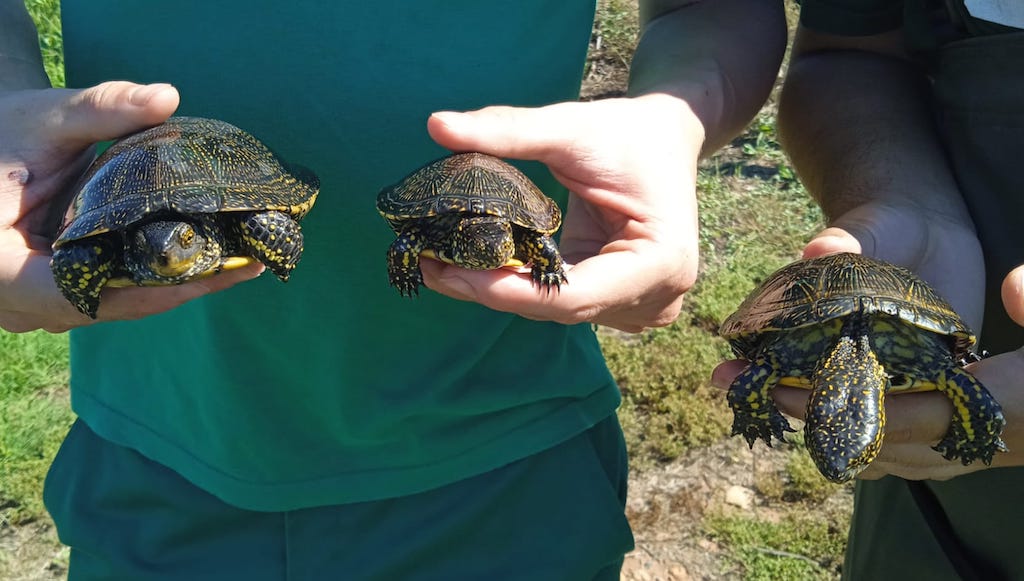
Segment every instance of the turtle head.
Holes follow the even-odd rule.
[[[500,267],[508,263],[514,255],[515,248],[511,225],[506,219],[494,216],[473,216],[460,219],[453,228],[446,240],[436,251],[441,260],[469,269],[486,270]]]
[[[129,236],[126,266],[132,273],[136,281],[156,279],[172,283],[183,282],[204,273],[214,266],[213,257],[220,255],[219,246],[202,225],[188,221],[166,220],[157,220],[142,225]]]
[[[889,379],[872,348],[866,333],[849,333],[850,326],[844,324],[843,330],[830,352],[819,361],[812,377],[811,395],[808,401],[805,428],[805,442],[818,469],[825,477],[834,482],[845,482],[853,478],[869,464],[877,455],[882,443],[885,418],[883,402]]]

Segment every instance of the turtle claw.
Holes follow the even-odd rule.
[[[545,270],[536,264],[532,269],[531,274],[531,281],[533,285],[541,288],[549,295],[553,287],[556,292],[560,292],[560,288],[562,284],[569,284],[562,268],[555,271]]]
[[[399,293],[402,297],[409,298],[415,298],[419,296],[419,287],[423,284],[422,280],[422,276],[418,277],[404,277],[398,278],[394,277],[390,277],[390,283]]]
[[[768,447],[772,447],[772,436],[780,442],[786,443],[785,432],[796,432],[781,413],[776,409],[772,409],[767,418],[762,415],[748,415],[735,414],[731,436],[742,435],[751,449],[758,439],[763,440]]]

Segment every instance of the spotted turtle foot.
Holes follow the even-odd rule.
[[[751,362],[749,366],[735,378],[727,394],[727,400],[734,414],[732,435],[742,435],[751,448],[757,439],[761,439],[771,448],[773,437],[785,443],[785,432],[796,432],[776,406],[770,394],[771,390],[777,383],[778,376],[775,364],[762,358]]]
[[[68,244],[57,249],[52,256],[50,266],[56,283],[64,297],[82,313],[93,319],[97,319],[97,313],[100,303],[100,296],[105,285],[110,278],[113,266],[114,250],[112,246],[100,238],[94,238]]]
[[[516,257],[525,263],[531,264],[531,277],[533,284],[547,293],[553,289],[558,293],[562,284],[567,284],[568,280],[565,273],[564,262],[553,239],[549,236],[535,231],[518,228],[514,231],[516,250]]]
[[[538,265],[534,265],[531,272],[531,277],[533,284],[543,289],[546,293],[550,293],[553,287],[555,292],[559,292],[562,284],[569,283],[563,269],[560,267],[556,270],[546,270]]]
[[[950,427],[941,441],[933,448],[948,460],[960,460],[963,465],[967,465],[979,459],[989,466],[996,452],[1004,452],[1009,449],[1000,437],[1006,422],[1000,405],[980,382],[964,369],[954,368],[939,385],[953,404],[954,411]]]
[[[742,435],[748,444],[752,448],[757,439],[763,440],[768,447],[772,447],[772,435],[780,442],[786,442],[784,435],[788,432],[795,432],[783,415],[776,409],[772,409],[767,414],[749,415],[735,414],[731,435]]]
[[[1007,452],[1008,448],[1000,436],[1005,422],[1001,411],[983,424],[983,429],[971,438],[961,423],[954,421],[943,438],[933,449],[940,453],[947,460],[960,460],[962,464],[966,466],[979,459],[986,465],[990,465],[996,452]]]
[[[263,263],[283,282],[287,282],[291,273],[301,258],[303,251],[303,234],[298,222],[286,213],[277,211],[253,212],[242,219],[240,225],[241,243],[249,255]]]
[[[401,296],[411,298],[418,296],[420,286],[424,285],[419,256],[424,249],[421,232],[415,225],[411,225],[402,231],[388,249],[387,256],[388,275],[390,285],[396,289]]]

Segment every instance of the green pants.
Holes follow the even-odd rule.
[[[81,420],[73,426],[48,475],[43,497],[57,525],[60,540],[71,547],[70,579],[306,580],[341,579],[533,580],[618,579],[622,558],[634,542],[624,515],[627,464],[621,430],[614,415],[582,434],[547,451],[484,474],[419,494],[387,500],[273,513],[247,511],[228,505],[161,465],[97,436]]]
[[[961,190],[970,209],[985,253],[986,279],[986,307],[980,346],[994,355],[1024,346],[1024,330],[1007,317],[1000,298],[1000,284],[1010,269],[1024,263],[1024,174],[1021,170],[1021,153],[1024,149],[1024,32],[960,40],[937,51],[933,88],[936,122]],[[893,477],[858,483],[852,528],[843,573],[846,579],[932,579],[1024,579],[1024,467],[984,470],[947,481],[910,483]]]

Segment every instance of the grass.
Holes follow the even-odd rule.
[[[769,106],[741,138],[719,155],[701,165],[699,184],[701,275],[697,286],[688,294],[679,321],[668,327],[632,336],[602,330],[599,336],[609,364],[623,391],[624,403],[620,413],[635,467],[643,471],[728,437],[731,416],[721,391],[708,385],[712,368],[730,353],[727,344],[715,334],[718,326],[757,282],[777,267],[795,258],[805,240],[822,225],[821,215],[795,179],[776,141],[773,111]],[[731,572],[748,579],[817,579],[834,577],[843,552],[848,514],[824,510],[824,501],[836,490],[818,475],[801,444],[798,433],[793,436],[794,446],[774,449],[784,464],[784,471],[757,476],[756,490],[771,502],[790,506],[785,516],[723,512],[706,515],[700,529],[723,547]],[[73,417],[67,402],[67,337],[35,333],[14,336],[0,332],[0,542],[4,529],[47,520],[39,498],[45,471]],[[609,73],[618,63],[627,63],[634,48],[637,31],[634,0],[599,0],[591,63],[599,75],[621,78]],[[64,86],[58,0],[29,0],[25,2],[37,23],[46,69],[54,86]],[[0,579],[17,574],[17,564],[0,557]]]
[[[742,578],[751,581],[819,579],[833,577],[838,573],[845,544],[846,528],[837,527],[819,515],[794,513],[775,521],[768,519],[757,520],[725,514],[712,515],[705,520],[707,534],[717,541],[727,543],[732,549],[729,560]]]
[[[0,333],[0,523],[15,524],[41,518],[44,514],[40,496],[41,484],[49,464],[73,418],[67,399],[68,370],[67,366],[68,348],[66,336],[39,332],[19,335]]]
[[[53,87],[63,87],[65,83],[63,60],[63,45],[61,32],[60,11],[60,0],[25,0],[25,5],[36,23],[45,70]]]

